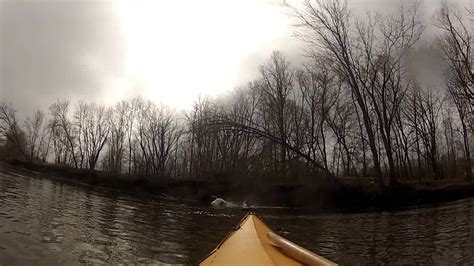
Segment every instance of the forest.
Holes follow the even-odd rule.
[[[258,69],[258,78],[224,95],[198,98],[190,111],[181,112],[139,97],[123,100],[112,106],[104,106],[91,102],[58,99],[45,110],[38,110],[23,121],[18,120],[13,102],[0,101],[0,153],[2,157],[47,165],[60,165],[92,171],[102,171],[119,175],[146,176],[151,179],[197,180],[271,184],[308,184],[322,182],[334,182],[342,178],[358,179],[375,184],[384,189],[406,182],[419,182],[452,179],[471,181],[473,174],[474,102],[473,29],[474,10],[453,4],[444,4],[429,21],[429,26],[420,17],[419,2],[401,6],[396,13],[388,15],[367,12],[358,16],[341,0],[307,0],[301,8],[288,7],[295,22],[295,36],[306,44],[304,63],[291,63],[282,52],[275,51]],[[434,29],[434,40],[426,41],[425,31],[428,26]]]

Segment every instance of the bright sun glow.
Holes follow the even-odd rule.
[[[219,0],[199,1],[194,0],[184,1],[149,1],[121,2],[120,13],[128,40],[128,70],[130,76],[144,86],[143,94],[154,101],[164,103],[177,108],[188,108],[199,95],[214,95],[220,92],[231,89],[245,81],[238,74],[257,70],[243,70],[243,58],[249,58],[264,46],[268,53],[280,47],[272,47],[273,41],[289,35],[288,19],[282,11],[281,6],[267,2],[248,0],[223,1]]]

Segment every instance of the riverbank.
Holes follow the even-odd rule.
[[[362,183],[351,180],[339,179],[339,183],[344,187],[346,197],[336,197],[337,206],[348,206],[355,209],[362,208],[396,209],[402,207],[418,205],[434,204],[462,199],[470,197],[474,197],[474,184],[463,179],[447,179],[435,181],[409,182],[401,182],[398,185],[382,191],[375,182],[368,182]]]
[[[236,183],[238,182],[213,182],[198,180],[183,180],[157,179],[151,176],[118,175],[100,171],[91,172],[87,170],[55,165],[44,165],[14,160],[8,160],[2,159],[0,163],[5,167],[10,168],[43,178],[53,178],[72,183],[77,183],[109,188],[132,193],[143,193],[155,195],[166,195],[176,198],[197,201],[208,205],[214,195],[236,202],[248,201],[252,204],[294,207],[309,209],[328,209],[363,210],[371,208],[386,209],[394,209],[402,207],[445,202],[474,196],[474,184],[458,179],[440,180],[442,181],[401,183],[395,187],[382,191],[377,184],[368,180],[345,178],[339,178],[335,185],[321,184],[315,184],[305,185],[301,184],[291,185],[274,184],[270,185]]]
[[[90,171],[86,169],[78,169],[62,165],[40,164],[16,160],[6,160],[0,158],[0,164],[18,171],[23,171],[28,175],[33,175],[40,178],[51,178],[60,180],[69,183],[75,183],[108,188],[118,190],[129,193],[138,194],[164,195],[179,199],[190,200],[208,204],[213,200],[213,196],[217,196],[233,202],[241,202],[245,201],[255,205],[296,207],[313,206],[321,207],[321,202],[328,201],[321,197],[327,197],[328,193],[321,193],[321,186],[315,185],[304,186],[302,185],[283,185],[279,184],[269,185],[265,185],[257,183],[249,184],[226,181],[184,180],[165,179],[152,176],[119,175],[102,171]],[[311,203],[306,202],[310,199]]]

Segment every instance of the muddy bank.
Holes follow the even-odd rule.
[[[3,159],[3,168],[11,168],[17,171],[23,171],[27,174],[42,178],[52,178],[71,183],[77,183],[103,187],[119,190],[128,193],[145,193],[155,195],[167,195],[175,198],[198,201],[207,204],[212,201],[212,195],[224,198],[230,201],[241,202],[245,201],[257,205],[269,205],[294,207],[312,210],[321,209],[363,210],[371,208],[394,209],[412,205],[418,205],[444,202],[474,196],[474,185],[460,180],[442,181],[444,182],[403,183],[388,190],[381,191],[375,183],[358,180],[340,179],[333,184],[312,184],[308,185],[298,184],[294,185],[282,184],[275,184],[267,185],[256,183],[251,184],[232,182],[158,179],[152,176],[140,176],[118,175],[100,171],[91,172],[87,170],[55,165],[43,165],[13,160],[7,161]]]
[[[461,179],[450,179],[438,181],[412,182],[400,183],[393,187],[381,190],[379,186],[372,182],[366,182],[362,184],[358,181],[343,179],[339,179],[339,183],[344,191],[344,196],[338,196],[334,198],[334,204],[349,209],[365,209],[369,208],[386,209],[396,209],[408,206],[422,205],[429,204],[433,204],[456,200],[469,197],[474,197],[474,184]]]

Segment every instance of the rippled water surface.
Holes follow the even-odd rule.
[[[47,264],[122,263],[195,264],[213,248],[241,218],[245,213],[240,210],[213,209],[202,205],[165,198],[132,196],[109,190],[69,184],[57,180],[33,177],[0,168],[0,265]],[[371,212],[367,213],[302,215],[290,210],[264,208],[256,211],[268,225],[284,236],[320,254],[340,263],[353,264],[449,264],[474,262],[474,215],[473,198],[439,205],[394,212]]]

